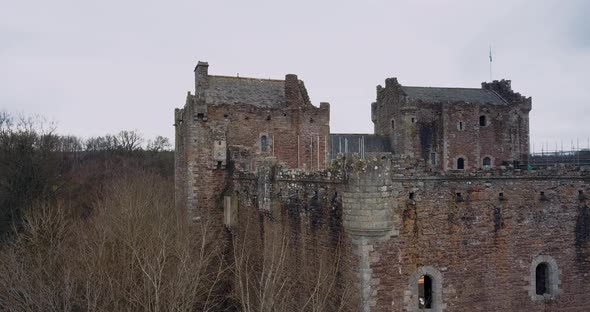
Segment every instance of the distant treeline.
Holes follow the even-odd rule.
[[[66,199],[72,212],[84,215],[89,213],[88,203],[95,197],[106,182],[117,176],[139,169],[150,171],[167,179],[172,179],[174,170],[174,159],[169,140],[161,136],[146,141],[137,131],[123,130],[114,135],[109,134],[85,139],[71,135],[65,136],[57,134],[55,125],[37,117],[14,116],[0,111],[0,235],[4,236],[20,228],[23,209],[28,208],[39,202],[54,202],[61,199]]]

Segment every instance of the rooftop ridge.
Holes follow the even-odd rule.
[[[403,85],[401,87],[419,88],[423,88],[442,89],[454,89],[473,90],[478,90],[487,91],[487,90],[480,88],[476,88],[458,87],[449,87],[423,86],[411,86]]]
[[[286,80],[265,78],[248,77],[244,77],[238,76],[240,77],[234,76],[216,75],[209,75],[209,77],[227,78],[234,79],[253,80],[258,80],[276,82],[283,82]]]
[[[338,132],[334,133],[330,133],[330,135],[363,135],[380,136],[386,136],[384,135],[377,134],[371,133],[343,133]]]
[[[407,86],[401,85],[401,91],[411,98],[421,99],[423,100],[435,102],[474,102],[502,104],[506,104],[509,102],[496,92],[494,92],[488,89],[480,88],[450,87],[434,87],[412,86]]]

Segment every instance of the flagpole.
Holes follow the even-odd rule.
[[[491,44],[489,47],[489,68],[490,82],[492,82],[492,55]]]

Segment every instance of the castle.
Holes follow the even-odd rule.
[[[257,211],[276,220],[295,205],[297,209],[286,214],[288,226],[294,231],[302,231],[304,227],[325,224],[326,232],[347,242],[354,284],[361,300],[359,309],[363,311],[584,311],[590,306],[588,275],[590,271],[590,211],[587,198],[590,167],[570,166],[530,167],[529,162],[529,116],[532,100],[513,91],[509,79],[481,84],[481,88],[445,88],[404,86],[395,78],[385,79],[385,87],[377,86],[376,101],[370,105],[375,134],[331,134],[329,126],[330,104],[312,105],[303,82],[291,74],[280,80],[209,75],[207,62],[199,62],[195,69],[195,94],[188,93],[184,109],[175,109],[174,124],[176,129],[175,194],[177,208],[185,210],[190,221],[201,222],[206,218],[229,229],[237,227],[246,211]]]

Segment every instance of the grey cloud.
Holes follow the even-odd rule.
[[[584,15],[589,11],[588,1],[528,1],[522,0],[484,1],[319,1],[303,0],[295,2],[263,1],[108,1],[92,2],[57,0],[32,5],[24,1],[13,1],[0,14],[0,109],[42,114],[59,121],[59,131],[87,136],[127,129],[138,129],[147,136],[163,135],[173,137],[172,118],[173,108],[183,106],[186,91],[193,89],[192,70],[197,60],[209,61],[212,74],[281,78],[287,73],[295,73],[305,81],[313,102],[327,101],[332,103],[331,129],[336,132],[371,132],[370,104],[375,98],[375,85],[383,83],[385,78],[397,76],[401,83],[409,85],[476,87],[489,77],[487,57],[489,43],[494,46],[493,78],[510,78],[516,91],[533,97],[531,132],[533,141],[582,139],[590,134],[590,126],[583,117],[590,95],[582,82],[590,70],[588,49],[589,25]]]

